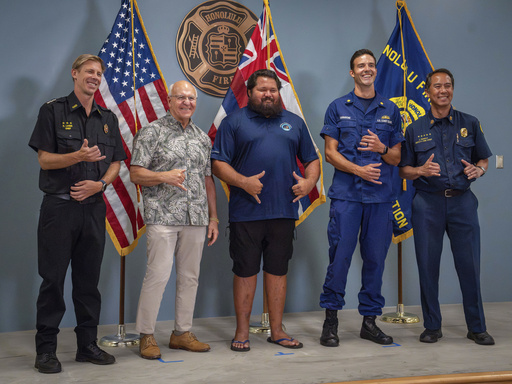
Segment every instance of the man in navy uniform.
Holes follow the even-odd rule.
[[[375,324],[376,316],[381,315],[385,300],[381,293],[382,279],[386,258],[392,235],[392,203],[395,199],[392,182],[393,169],[400,161],[402,136],[400,113],[396,105],[376,92],[373,85],[377,74],[375,57],[370,50],[362,49],[354,53],[350,62],[350,74],[354,81],[354,91],[333,101],[327,109],[321,135],[325,141],[326,161],[335,167],[333,181],[328,194],[331,200],[330,217],[328,228],[329,250],[329,263],[319,305],[327,311],[320,339],[322,345],[332,347],[339,346],[337,311],[343,308],[348,271],[359,236],[362,265],[362,284],[359,294],[359,313],[364,317],[359,337],[381,344],[390,344],[394,341]]]
[[[95,103],[94,94],[99,87],[105,67],[102,60],[97,56],[85,54],[78,57],[73,64],[71,72],[75,89],[67,96],[47,102],[40,109],[37,122],[29,143],[30,147],[37,151],[40,168],[39,187],[45,194],[41,205],[38,232],[38,268],[42,281],[37,302],[36,367],[41,373],[56,373],[61,371],[61,365],[56,355],[57,339],[60,323],[65,312],[65,304],[63,295],[66,272],[71,262],[72,295],[77,323],[75,330],[78,347],[76,361],[103,365],[115,363],[115,358],[98,347],[96,343],[101,304],[101,297],[97,288],[105,242],[105,224],[106,206],[102,196],[106,187],[117,177],[120,167],[120,161],[126,158],[115,114]]]
[[[463,297],[463,305],[468,330],[467,337],[481,345],[494,345],[494,339],[487,333],[480,289],[480,231],[477,213],[478,200],[470,189],[471,183],[485,174],[488,167],[488,159],[491,154],[479,122],[475,117],[453,109],[451,104],[454,86],[454,77],[448,69],[439,69],[430,73],[426,78],[425,89],[432,105],[430,111],[409,126],[406,131],[406,142],[402,149],[402,156],[400,165],[400,176],[413,181],[416,190],[412,210],[412,219],[415,247],[420,279],[421,299],[425,330],[420,337],[420,342],[433,343],[442,337],[441,325],[442,321],[438,295],[439,272],[444,233],[448,234]]]

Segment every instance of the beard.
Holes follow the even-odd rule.
[[[248,107],[252,110],[268,118],[275,117],[281,113],[282,107],[279,99],[275,102],[271,104],[264,104],[264,102],[268,100],[268,98],[264,99],[258,104],[254,103],[250,97],[248,103]]]

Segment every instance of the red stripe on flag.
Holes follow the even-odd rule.
[[[125,248],[129,246],[130,242],[127,238],[120,223],[111,206],[104,194],[104,200],[106,205],[107,213],[106,217],[110,226],[115,234],[117,240],[121,248]]]
[[[134,136],[136,132],[135,131],[135,121],[133,115],[133,113],[130,107],[126,101],[122,102],[123,103],[118,104],[118,106],[126,122],[132,133],[132,136]]]
[[[114,189],[115,189],[119,199],[121,202],[124,208],[131,223],[132,231],[134,238],[138,237],[137,236],[136,217],[137,215],[134,206],[128,191],[124,183],[121,178],[117,178],[113,184]]]
[[[243,108],[247,105],[248,99],[246,86],[241,71],[237,70],[230,86],[236,98],[239,108]]]
[[[157,119],[157,117],[150,100],[146,91],[145,87],[139,87],[138,90],[139,98],[146,115],[147,120],[149,121],[153,121]]]
[[[94,98],[97,104],[107,109],[106,104],[101,93],[101,92],[96,91],[98,92],[95,92]]]
[[[157,91],[157,92],[166,111],[168,111],[169,107],[167,93],[165,86],[162,80],[160,79],[152,83],[154,86]]]

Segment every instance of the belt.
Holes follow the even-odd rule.
[[[448,198],[453,197],[459,196],[465,193],[467,190],[447,189],[444,190],[432,192],[430,192],[437,195],[441,195]]]
[[[100,201],[100,197],[98,196],[92,196],[85,199],[81,201],[78,201],[71,197],[70,194],[47,194],[47,195],[56,197],[63,200],[72,201],[76,202],[80,204],[91,204]]]

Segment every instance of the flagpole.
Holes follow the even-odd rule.
[[[265,333],[270,334],[270,326],[268,308],[268,303],[265,280],[265,274],[263,274],[263,311],[261,317],[261,322],[258,324],[250,324],[250,333]],[[266,40],[267,56],[266,65],[267,69],[270,69],[270,63],[268,59],[270,55],[269,36],[269,29],[268,20],[269,22],[268,13],[268,0],[264,0],[265,12],[265,20]]]
[[[250,333],[264,333],[271,334],[268,309],[268,301],[265,280],[265,274],[263,274],[263,311],[261,317],[261,324],[250,324]],[[269,22],[269,7],[268,0],[263,0],[265,8],[265,20],[266,38],[267,56],[266,65],[267,69],[270,69],[270,44],[269,37],[270,33]],[[286,326],[282,325],[284,331]]]
[[[121,255],[120,272],[120,290],[119,313],[119,321],[117,333],[118,334],[105,336],[101,338],[99,344],[103,346],[115,347],[124,346],[131,346],[138,345],[140,340],[139,335],[135,334],[127,334],[126,331],[124,322],[125,302],[125,255]]]
[[[120,288],[119,311],[119,321],[117,333],[116,335],[105,336],[101,338],[99,344],[103,346],[115,347],[124,346],[133,346],[139,344],[140,338],[138,334],[127,334],[126,332],[124,320],[125,306],[125,285],[126,265],[126,261],[124,252],[121,252],[120,257]],[[130,0],[131,14],[131,24],[132,46],[132,58],[135,58],[134,31],[134,2],[137,0]],[[136,87],[135,79],[135,59],[132,61],[133,77],[134,107],[135,132],[137,130]]]
[[[380,319],[382,322],[397,323],[416,323],[420,321],[418,316],[404,311],[403,296],[402,264],[402,241],[399,241],[397,250],[398,254],[397,260],[398,266],[398,298],[397,311],[395,312],[383,314]],[[400,0],[397,0],[396,5],[400,27],[400,37],[401,47],[404,63],[406,63],[406,58],[405,45],[403,36],[402,17],[401,13],[403,8],[407,9],[404,1]],[[406,91],[407,77],[407,72],[408,68],[406,64],[403,70],[403,77],[402,81],[403,85],[403,111],[407,112],[407,95]],[[406,188],[405,179],[402,182],[403,188]]]
[[[404,308],[402,290],[403,292],[402,277],[402,243],[401,240],[398,244],[398,299],[397,310],[396,312],[383,314],[380,319],[381,321],[390,323],[403,324],[407,324],[418,323],[420,320],[418,316],[410,313],[404,312]]]

